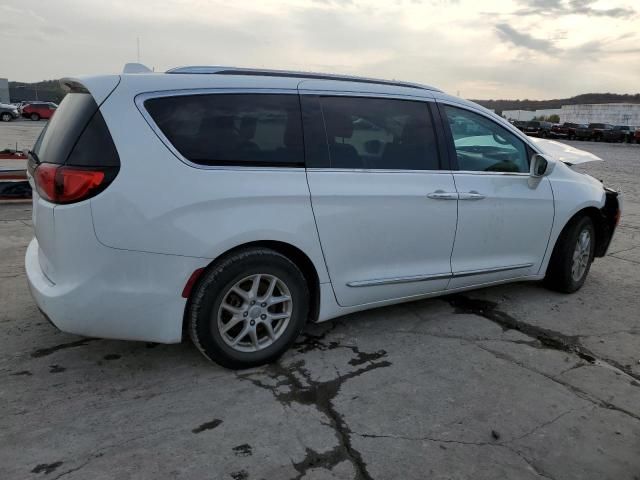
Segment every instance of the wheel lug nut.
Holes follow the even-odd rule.
[[[264,320],[268,317],[264,314],[262,314],[261,317],[262,320]]]
[[[268,305],[266,303],[262,303],[261,305],[262,307],[266,307]]]
[[[251,326],[254,326],[255,325],[255,321],[253,320],[251,320],[250,323]]]
[[[254,305],[256,302],[252,300],[250,303],[252,305]]]
[[[247,311],[246,313],[245,311],[243,314],[244,317],[247,317],[248,315]]]

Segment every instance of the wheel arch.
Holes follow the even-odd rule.
[[[308,285],[310,297],[310,305],[308,321],[312,323],[316,321],[319,315],[320,303],[320,282],[318,272],[315,266],[309,256],[299,248],[289,243],[273,240],[261,240],[241,244],[227,250],[219,255],[204,267],[194,272],[195,280],[190,279],[185,289],[189,290],[185,307],[183,319],[183,335],[188,325],[187,321],[192,299],[206,271],[210,270],[227,257],[239,251],[254,248],[268,248],[286,257],[294,263],[302,272]]]
[[[610,240],[609,228],[609,224],[601,209],[594,206],[587,206],[574,213],[565,223],[554,243],[550,258],[552,257],[559,243],[569,228],[580,219],[586,216],[592,220],[596,234],[595,257],[600,257],[604,256]],[[547,264],[547,269],[549,268]]]

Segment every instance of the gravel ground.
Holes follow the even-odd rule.
[[[0,150],[9,149],[21,151],[26,148],[31,148],[35,142],[42,129],[46,126],[47,121],[43,120],[39,121],[33,121],[25,119],[17,119],[10,122],[0,124]]]
[[[528,282],[363,312],[307,328],[293,349],[274,365],[235,373],[206,362],[190,344],[164,345],[85,339],[56,331],[38,312],[24,283],[23,256],[32,232],[28,205],[0,206],[0,373],[0,479],[98,479],[195,478],[246,480],[251,479],[557,479],[640,479],[640,247],[640,146],[579,143],[573,144],[608,159],[579,168],[623,190],[626,209],[607,258],[597,260],[583,289],[572,295],[555,294]]]

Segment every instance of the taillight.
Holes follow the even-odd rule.
[[[44,199],[53,203],[64,204],[78,202],[92,197],[103,190],[115,175],[110,175],[110,169],[93,167],[85,168],[43,163],[34,170],[34,179],[38,192]]]

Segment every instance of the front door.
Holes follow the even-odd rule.
[[[302,94],[308,179],[313,209],[328,270],[338,303],[343,306],[352,306],[414,296],[446,289],[451,273],[450,257],[455,233],[457,212],[455,187],[452,173],[442,170],[432,114],[432,106],[426,101],[332,95],[308,95]]]
[[[453,277],[448,288],[452,289],[538,274],[546,250],[554,217],[553,195],[548,178],[534,179],[529,176],[529,164],[530,150],[522,139],[485,115],[455,106],[440,104],[449,128],[449,141],[458,169],[453,173],[458,194],[458,226],[451,260]]]

